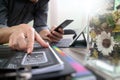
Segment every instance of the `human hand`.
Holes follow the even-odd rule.
[[[33,50],[34,41],[36,40],[40,45],[44,47],[48,47],[48,45],[40,36],[34,29],[26,24],[22,24],[15,26],[11,27],[14,31],[12,33],[9,38],[9,45],[12,49],[19,50],[24,50],[28,52],[26,53],[31,53]]]
[[[55,26],[53,27],[49,30],[43,30],[39,32],[43,39],[48,40],[50,42],[58,42],[59,40],[63,38],[64,30],[63,29],[59,29],[59,32],[54,31],[54,30],[56,27]]]
[[[50,30],[51,33],[47,35],[50,39],[52,43],[53,42],[57,42],[62,39],[64,34],[64,30],[61,28],[58,29],[59,32],[55,31],[56,26],[53,26]]]

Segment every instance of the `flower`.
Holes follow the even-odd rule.
[[[90,31],[90,35],[93,41],[94,39],[95,41],[96,34],[97,33],[93,30]]]
[[[93,47],[93,49],[96,49],[99,55],[99,53],[102,53],[104,55],[109,55],[111,52],[111,54],[115,52],[116,52],[115,49],[116,48],[115,45],[120,45],[120,35],[119,37],[120,33],[120,8],[119,10],[115,10],[111,12],[112,11],[108,12],[102,13],[91,16],[89,27],[90,26],[89,30],[90,28],[90,38],[91,44],[95,44]],[[93,51],[92,53],[94,53]]]
[[[105,31],[102,31],[101,34],[99,34],[96,38],[96,43],[98,51],[100,51],[104,54],[102,55],[109,55],[109,52],[110,54],[113,50],[113,48],[115,43],[113,39],[113,38],[110,33],[106,33]]]
[[[115,11],[107,13],[99,14],[92,16],[90,22],[90,27],[94,28],[92,27],[97,28],[98,28],[102,30],[105,30],[111,28],[113,30],[115,31],[113,32],[117,32],[113,29],[117,26],[120,26],[120,10],[115,10]],[[119,27],[119,29],[120,29],[120,28]]]
[[[113,19],[116,23],[118,20],[119,18],[120,20],[120,10],[117,10],[112,12]]]

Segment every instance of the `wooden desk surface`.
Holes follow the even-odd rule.
[[[81,48],[73,48],[71,47],[71,48],[60,48],[62,51],[65,52],[65,54],[66,54],[74,58],[76,61],[78,61],[80,64],[84,65],[87,68],[91,70],[97,76],[97,80],[120,80],[120,78],[113,78],[110,76],[101,71],[101,70],[96,69],[88,65],[86,62],[87,61],[87,56],[89,55],[87,53],[89,53],[89,51],[87,49],[83,47],[83,48],[81,47]],[[64,38],[68,38],[69,37],[70,39],[71,35],[68,36],[68,35],[64,36]],[[103,78],[100,77],[101,75]],[[67,37],[66,36],[67,36]]]
[[[85,48],[61,48],[66,54],[72,57],[79,62],[84,65],[85,59],[85,58],[87,51]]]
[[[119,76],[118,78],[114,78],[110,76],[99,70],[92,67],[87,64],[86,63],[86,58],[88,51],[86,48],[62,48],[60,49],[68,55],[72,57],[79,62],[81,63],[79,64],[82,64],[86,67],[91,70],[97,75],[101,76],[106,80],[120,80]],[[104,79],[97,78],[97,80],[102,80]]]

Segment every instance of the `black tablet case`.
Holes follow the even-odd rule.
[[[42,74],[38,75],[40,74],[37,75],[33,75],[32,79],[43,79],[41,80],[46,79],[50,79],[50,78],[54,79],[55,78],[56,80],[56,77],[61,78],[59,77],[64,77],[69,76],[73,73],[75,73],[75,71],[67,61],[58,53],[56,54],[61,58],[64,63],[64,69],[60,71],[50,73]]]
[[[12,69],[8,69],[6,70],[4,66],[6,63],[7,65],[7,62],[12,60],[13,61],[17,62],[18,61],[22,61],[20,59],[18,60],[10,59],[17,55],[21,55],[21,59],[24,54],[20,54],[23,52],[18,51],[14,51],[12,50],[8,47],[4,46],[0,46],[0,58],[3,58],[4,62],[4,64],[0,59],[0,65],[1,63],[0,68],[0,74],[6,73],[9,72],[13,72],[17,70]],[[64,69],[60,71],[53,72],[41,74],[32,74],[32,76],[31,80],[38,79],[43,79],[41,80],[46,79],[47,79],[59,77],[70,75],[70,74],[75,72],[75,71],[65,59],[59,54],[57,54],[62,60],[64,63]],[[36,47],[38,48],[34,49],[35,50],[41,50],[41,48]],[[52,58],[48,57],[51,58],[48,60],[51,60],[52,63],[52,59],[54,62],[54,58],[50,57]],[[40,67],[48,66],[50,65],[45,65],[45,64],[42,66]],[[47,50],[43,48],[42,50]],[[50,56],[49,53],[48,56]]]

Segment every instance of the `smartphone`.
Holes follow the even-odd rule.
[[[55,31],[59,32],[58,29],[61,28],[63,29],[64,28],[72,22],[74,21],[72,20],[66,20],[60,24],[56,29],[55,27]]]

